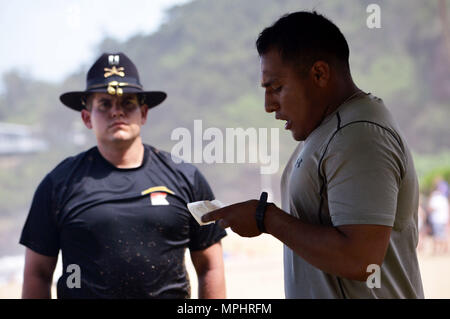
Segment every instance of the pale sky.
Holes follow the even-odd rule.
[[[134,34],[141,33],[147,34],[156,31],[165,18],[165,10],[175,5],[190,2],[189,0],[45,0],[0,0],[0,39],[1,43],[0,58],[0,79],[3,73],[12,69],[17,69],[25,74],[29,74],[34,78],[53,82],[61,80],[69,74],[79,69],[81,64],[90,64],[96,57],[95,48],[105,36],[110,36],[120,40],[126,39]]]

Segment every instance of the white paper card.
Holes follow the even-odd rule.
[[[218,200],[208,201],[210,200],[206,200],[204,201],[200,201],[189,203],[187,205],[188,209],[192,215],[200,225],[205,225],[215,222],[213,221],[205,223],[201,221],[201,217],[207,213],[216,210],[225,206],[225,205]]]

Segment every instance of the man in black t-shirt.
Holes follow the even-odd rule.
[[[198,276],[200,298],[225,298],[224,268],[220,240],[226,235],[225,231],[215,225],[200,226],[190,214],[185,205],[190,202],[215,198],[204,176],[193,166],[185,163],[175,164],[169,154],[142,143],[140,128],[146,121],[148,109],[161,103],[166,97],[165,92],[143,91],[136,68],[129,58],[122,53],[114,54],[103,54],[90,69],[87,76],[87,87],[86,91],[64,93],[60,98],[65,105],[80,112],[85,125],[95,133],[97,146],[63,161],[44,178],[37,189],[19,243],[27,246],[22,298],[51,298],[50,288],[59,250],[62,252],[63,271],[57,285],[58,298],[190,298],[190,287],[184,261],[185,249],[189,248],[192,260]]]

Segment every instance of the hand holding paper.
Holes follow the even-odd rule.
[[[214,222],[215,221],[203,222],[201,221],[201,217],[207,213],[216,210],[225,206],[225,205],[218,200],[208,201],[210,200],[206,200],[204,201],[200,201],[189,203],[187,205],[188,209],[193,216],[200,225],[204,225],[209,224]]]

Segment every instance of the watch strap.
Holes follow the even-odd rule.
[[[255,217],[257,226],[259,231],[263,233],[267,232],[264,224],[264,220],[267,204],[268,193],[266,192],[262,192],[256,209]]]

